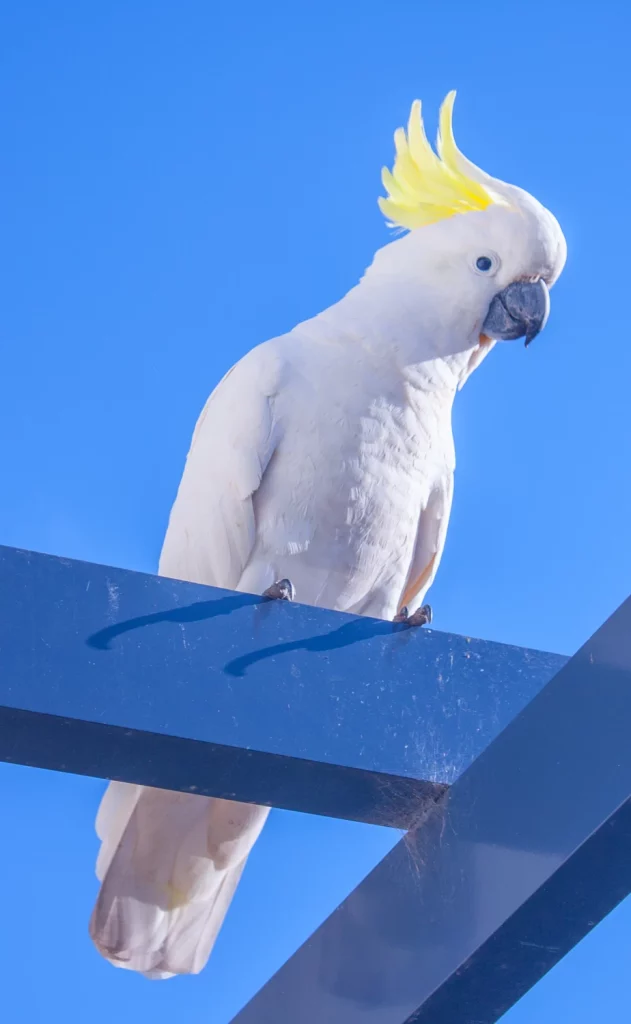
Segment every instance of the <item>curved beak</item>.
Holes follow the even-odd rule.
[[[534,282],[522,281],[513,282],[493,298],[482,328],[482,332],[495,340],[514,340],[524,336],[526,347],[540,333],[547,321],[550,309],[550,301],[548,288],[542,279]]]

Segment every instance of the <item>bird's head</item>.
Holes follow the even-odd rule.
[[[378,203],[391,225],[408,231],[378,252],[367,276],[391,283],[404,302],[414,289],[422,298],[423,308],[435,321],[436,328],[447,326],[452,337],[456,334],[467,344],[481,339],[508,340],[524,337],[527,345],[544,327],[549,311],[549,289],[560,275],[566,259],[566,241],[554,216],[526,191],[492,178],[467,160],[456,147],[452,129],[452,115],[455,93],[450,93],[442,106],[436,154],[430,146],[423,127],[420,101],[413,104],[407,131],[400,129],[395,133],[396,158],[392,172],[384,168],[383,182],[388,195]]]

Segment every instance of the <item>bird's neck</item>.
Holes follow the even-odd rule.
[[[317,336],[361,347],[374,359],[381,360],[391,368],[395,367],[424,390],[458,390],[494,344],[480,341],[479,326],[472,328],[456,304],[451,308],[438,311],[431,297],[418,283],[390,278],[365,278],[340,300],[303,326]]]

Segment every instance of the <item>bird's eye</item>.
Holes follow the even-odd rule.
[[[493,261],[491,257],[487,256],[479,256],[476,261],[476,267],[480,272],[485,273],[489,272],[493,267]]]
[[[471,261],[471,265],[475,273],[487,276],[493,276],[499,269],[501,262],[496,253],[492,251],[488,251],[481,255],[474,255]]]

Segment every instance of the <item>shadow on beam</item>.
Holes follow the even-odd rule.
[[[0,759],[30,765],[406,828],[422,819],[428,806],[459,776],[566,661],[563,657],[295,605],[163,578],[0,547]]]

